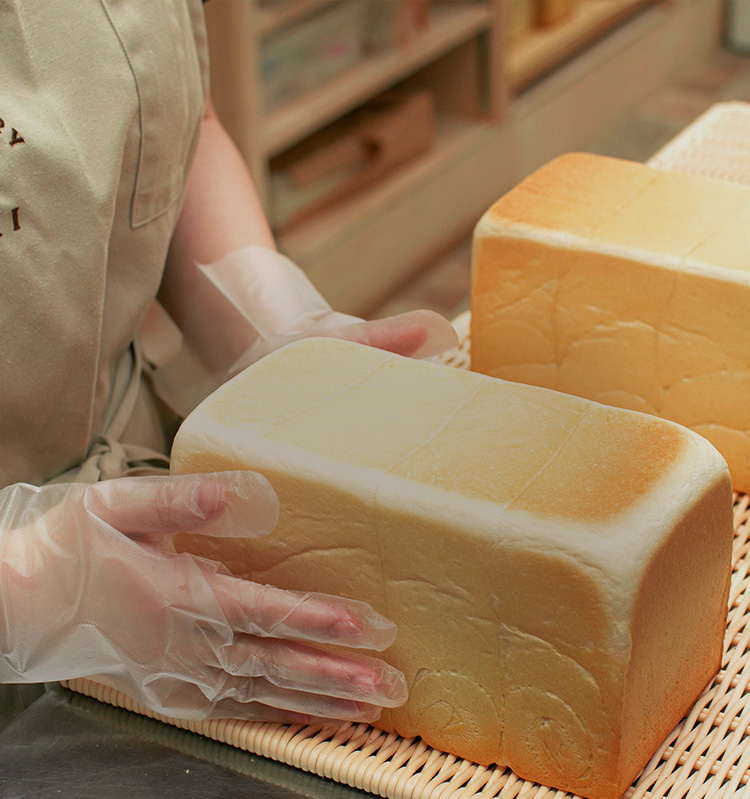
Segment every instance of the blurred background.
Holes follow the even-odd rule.
[[[281,249],[300,265],[336,309],[370,318],[426,306],[452,318],[468,308],[471,230],[481,215],[496,199],[544,162],[566,151],[588,151],[643,162],[713,104],[730,100],[750,101],[750,0],[215,0],[206,7],[212,63],[212,92],[216,109],[250,167]]]

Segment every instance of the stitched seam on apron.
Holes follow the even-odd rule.
[[[152,189],[147,185],[143,188],[144,174],[144,152],[147,140],[145,110],[146,105],[143,88],[138,78],[138,72],[124,38],[107,6],[106,0],[99,0],[116,35],[126,59],[135,84],[138,103],[139,141],[136,174],[130,208],[130,226],[135,229],[145,225],[164,215],[181,202],[184,196],[185,181],[182,182],[182,188],[178,191],[173,191],[167,201],[156,202],[156,209],[144,214],[144,209],[139,209],[139,204],[147,203],[153,207],[153,201],[150,197]],[[197,48],[193,48],[193,65],[201,79],[201,86],[205,108],[206,96],[203,70]],[[196,141],[203,114],[201,112],[192,131],[191,140]],[[192,34],[195,39],[192,20],[188,19]]]
[[[124,54],[134,81],[138,100],[139,139],[136,174],[130,206],[130,225],[134,228],[144,225],[163,215],[180,199],[181,193],[175,195],[170,201],[148,216],[135,221],[138,190],[142,174],[142,166],[145,130],[144,125],[144,108],[143,95],[136,71],[129,52],[104,0],[99,0]]]
[[[141,90],[135,70],[123,39],[116,25],[104,0],[99,1],[115,34],[119,42],[134,80],[138,103],[139,136],[136,175],[131,201],[130,214],[130,221],[132,226],[137,184],[140,172],[143,144],[143,107]]]

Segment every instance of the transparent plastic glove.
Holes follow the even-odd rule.
[[[275,335],[254,345],[234,364],[228,375],[233,376],[266,355],[296,340],[314,337],[331,337],[363,344],[398,354],[419,359],[428,359],[457,346],[457,337],[452,326],[438,314],[427,310],[417,310],[382,319],[365,321],[334,312],[300,332],[286,335]],[[446,334],[442,323],[448,324],[450,331]]]
[[[383,706],[397,706],[406,700],[405,684],[401,673],[377,659],[322,651],[315,643],[382,650],[394,639],[395,627],[363,603],[317,594],[299,594],[234,578],[221,565],[169,549],[170,535],[187,529],[209,536],[262,536],[275,527],[278,511],[276,495],[264,477],[251,472],[228,472],[209,475],[123,478],[93,485],[59,484],[40,488],[18,484],[0,492],[0,682],[42,682],[89,676],[123,691],[155,711],[188,720],[221,717],[303,722],[316,718],[374,720]]]
[[[233,252],[211,265],[198,265],[199,273],[219,291],[233,317],[242,319],[241,331],[235,330],[236,337],[241,338],[240,354],[231,365],[202,372],[189,363],[186,357],[157,372],[154,380],[157,390],[164,400],[180,414],[185,415],[221,384],[269,353],[298,339],[319,336],[342,338],[418,359],[432,358],[458,345],[458,338],[452,325],[437,313],[425,310],[414,311],[387,318],[367,322],[357,317],[335,312],[300,269],[289,259],[271,250],[259,247],[248,247]],[[188,348],[198,350],[189,330],[184,330]]]
[[[449,322],[436,313],[424,310],[411,312],[367,323],[357,317],[335,312],[300,269],[292,261],[276,252],[260,247],[248,247],[231,253],[214,264],[199,266],[200,271],[217,287],[231,305],[239,311],[255,334],[255,339],[230,370],[230,377],[270,352],[299,338],[323,335],[341,337],[416,358],[425,358],[437,355],[457,345],[457,336]]]

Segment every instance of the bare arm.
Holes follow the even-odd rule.
[[[184,204],[174,235],[173,252],[180,261],[198,261],[202,263],[212,263],[235,249],[251,245],[257,245],[275,249],[275,243],[246,164],[233,142],[217,117],[209,100],[202,123],[198,147],[188,180]]]
[[[253,246],[276,250],[275,243],[245,163],[209,104],[202,125],[199,143],[187,185],[185,200],[175,231],[159,296],[162,304],[186,334],[196,354],[212,374],[220,374],[230,368],[257,340],[257,332],[195,265],[213,264],[234,251]],[[347,338],[402,354],[424,357],[423,345],[429,342],[429,354],[445,351],[456,344],[455,334],[449,323],[431,312],[417,312],[350,328],[330,329],[325,334]],[[284,304],[276,293],[274,302]],[[350,325],[353,317],[348,317],[345,324]],[[336,314],[329,321],[336,322]]]
[[[175,231],[159,296],[161,303],[183,330],[192,329],[194,340],[201,343],[200,358],[213,367],[230,364],[246,347],[246,324],[240,315],[231,313],[215,287],[200,274],[195,263],[213,263],[234,250],[253,245],[276,250],[276,245],[245,162],[215,114],[209,101],[201,126],[199,142],[187,184],[183,207]]]

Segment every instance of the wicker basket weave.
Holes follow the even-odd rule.
[[[750,103],[728,102],[715,105],[652,157],[648,163],[657,168],[688,173],[750,185]]]
[[[70,689],[116,706],[125,708],[213,739],[391,799],[495,799],[537,799],[572,796],[522,780],[502,767],[482,767],[433,749],[418,739],[403,739],[365,725],[345,724],[338,728],[220,720],[189,722],[167,718],[142,707],[123,694],[88,680],[74,680],[66,684]],[[730,607],[722,668],[681,724],[666,739],[625,797],[632,799],[640,797],[681,797],[721,799],[738,796],[750,797],[750,688],[750,496],[735,496],[735,534]]]
[[[89,680],[75,680],[64,683],[72,690],[213,739],[390,799],[545,799],[562,799],[573,795],[525,781],[500,766],[483,767],[433,749],[419,739],[404,739],[363,724],[345,724],[336,728],[221,720],[189,722],[167,718],[138,705],[125,695]],[[683,720],[666,739],[625,795],[626,799],[651,798],[725,799],[750,796],[750,496],[735,494],[733,571],[723,667]],[[649,162],[656,167],[719,177],[750,185],[750,104],[726,103],[714,107]],[[469,367],[469,313],[453,320],[462,344],[442,358],[447,364],[461,369]]]

